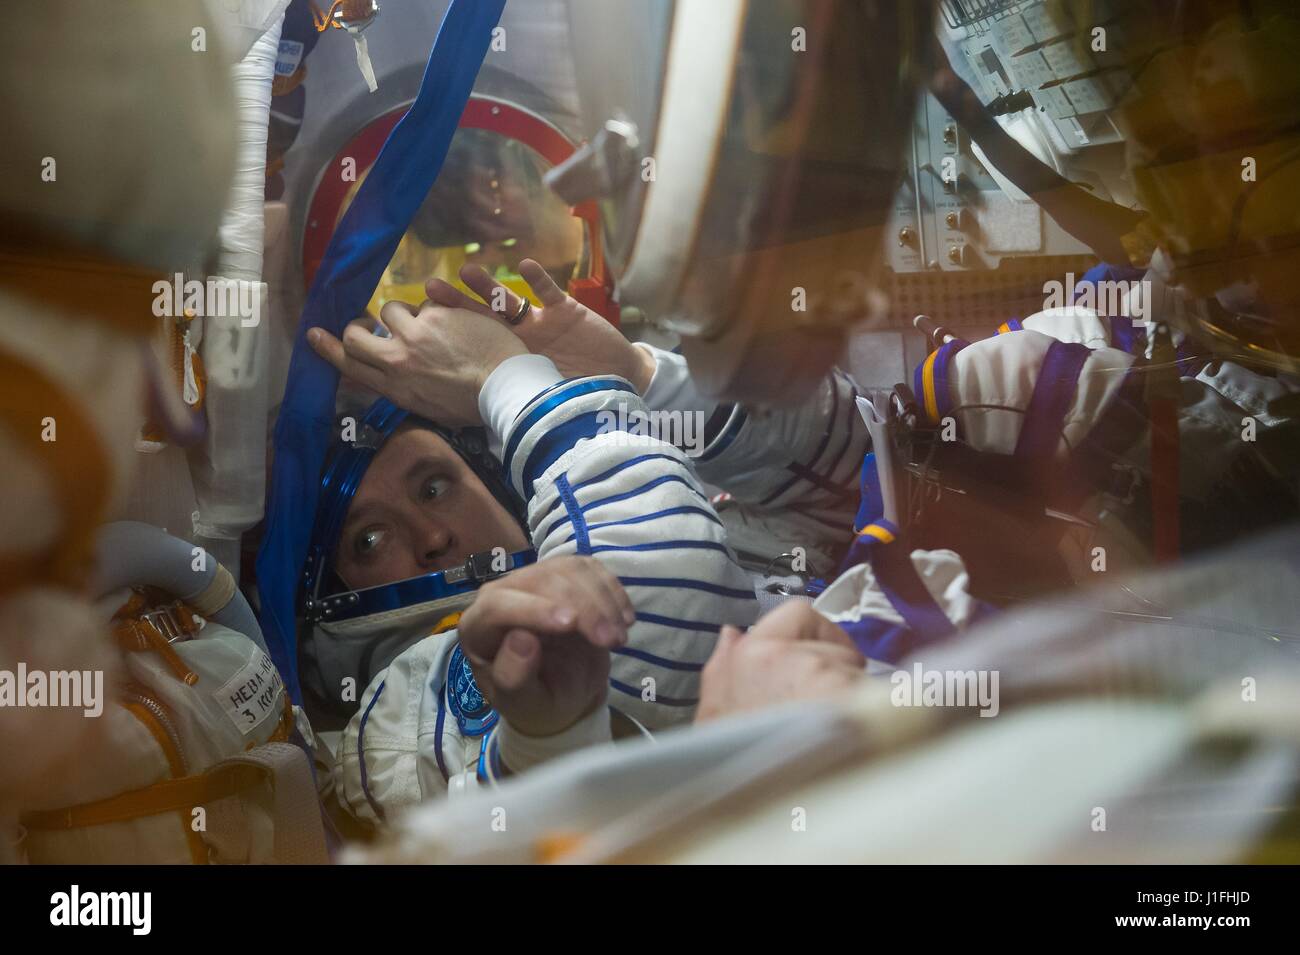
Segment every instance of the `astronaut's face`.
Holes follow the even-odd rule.
[[[340,538],[335,563],[336,571],[349,587],[359,590],[461,565],[470,554],[502,547],[510,554],[529,546],[519,525],[460,456],[439,435],[417,426],[403,425],[386,442],[370,464],[350,506]]]

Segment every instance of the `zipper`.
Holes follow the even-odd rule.
[[[189,775],[188,762],[183,751],[175,722],[166,706],[137,683],[126,686],[124,705],[129,711],[143,722],[152,722],[151,733],[155,728],[162,733],[153,732],[168,762],[172,778],[179,779]],[[202,839],[191,827],[191,820],[182,809],[177,815],[193,864],[207,864],[210,860],[209,850]]]
[[[173,775],[178,778],[188,775],[188,763],[182,747],[179,733],[169,711],[162,702],[150,695],[141,687],[133,685],[127,688],[126,695],[129,701],[141,706],[152,716],[164,733],[170,744],[170,748],[164,745],[164,751],[173,770]]]

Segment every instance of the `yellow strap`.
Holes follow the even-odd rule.
[[[442,617],[433,628],[431,635],[437,635],[456,628],[462,615],[461,611]]]
[[[883,526],[876,524],[869,524],[858,532],[859,536],[866,536],[871,537],[885,543],[891,543],[896,539],[895,534]]]
[[[929,355],[923,365],[922,373],[923,399],[928,418],[933,423],[938,423],[939,417],[935,388],[934,369],[938,353],[937,349]]]

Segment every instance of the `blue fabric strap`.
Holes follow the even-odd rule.
[[[931,642],[955,634],[956,628],[932,597],[917,572],[911,558],[910,549],[902,540],[888,544],[882,544],[874,549],[871,565],[883,593],[908,626],[918,636],[913,645]]]
[[[295,603],[315,516],[322,468],[332,436],[337,373],[306,344],[306,330],[319,326],[340,337],[347,323],[362,314],[386,265],[438,175],[506,0],[452,0],[439,28],[416,101],[393,130],[333,236],[307,298],[296,335],[283,402],[274,433],[274,466],[267,506],[266,529],[255,567],[262,604],[260,621],[271,655],[295,702],[302,702],[296,660]]]
[[[1023,423],[1014,455],[1023,460],[1037,462],[1050,462],[1060,442],[1064,417],[1072,402],[1077,389],[1078,378],[1091,352],[1086,345],[1053,341],[1045,355]]]

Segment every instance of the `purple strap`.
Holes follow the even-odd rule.
[[[1064,418],[1076,392],[1078,379],[1091,351],[1086,345],[1053,341],[1044,358],[1024,420],[1015,451],[1016,458],[1041,463],[1050,462],[1060,441]]]

